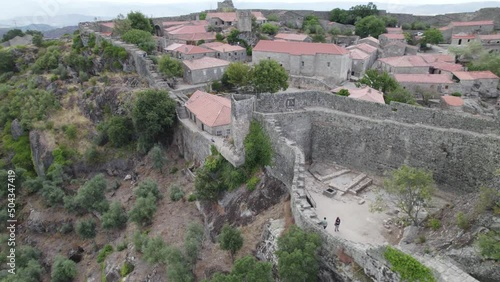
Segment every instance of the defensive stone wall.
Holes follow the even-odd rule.
[[[110,43],[114,46],[123,47],[127,52],[133,59],[134,63],[134,70],[142,77],[144,77],[152,88],[166,89],[170,89],[167,83],[156,70],[156,67],[152,60],[149,59],[144,51],[140,50],[136,45],[124,43],[124,42],[114,39],[99,32],[95,31],[95,23],[79,23],[80,34],[83,42],[87,45],[88,38],[90,34],[94,34],[98,43],[104,40]]]
[[[280,113],[274,118],[282,124],[281,129],[285,137],[292,139],[302,151],[307,160],[335,162],[348,167],[380,175],[397,168],[404,164],[428,169],[432,171],[435,179],[444,189],[457,193],[476,192],[481,185],[489,184],[495,170],[500,168],[500,128],[496,119],[486,119],[437,110],[418,107],[397,103],[386,105],[360,101],[327,93],[311,91],[307,92],[261,95],[257,100],[256,111],[264,113]]]

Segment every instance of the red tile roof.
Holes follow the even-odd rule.
[[[175,46],[173,50],[171,51],[176,51],[185,54],[197,54],[208,53],[212,53],[215,51],[208,49],[204,48],[199,46],[182,44],[178,44],[174,43],[175,45],[181,45],[179,46]],[[166,48],[167,50],[170,46]]]
[[[461,71],[465,68],[462,65],[453,63],[443,62],[433,62],[435,63],[431,63],[431,66],[437,69],[438,69],[451,72],[460,71]]]
[[[380,61],[394,67],[425,67],[430,65],[420,56],[413,55],[415,56],[408,56],[388,57],[379,59],[379,62]]]
[[[397,27],[395,28],[391,27],[387,27],[387,29],[386,27],[387,33],[392,34],[402,34],[403,32],[402,28]]]
[[[198,90],[194,93],[193,93],[185,105],[196,117],[199,120],[204,124],[211,127],[227,125],[231,123],[231,101],[226,98],[214,95]]]
[[[223,21],[226,22],[233,22],[237,21],[237,19],[236,12],[217,12],[215,13],[207,13],[207,14],[206,18],[209,19],[214,18],[218,18]]]
[[[500,34],[491,34],[487,35],[479,35],[479,38],[482,40],[500,40]]]
[[[100,25],[105,26],[110,28],[114,28],[114,22],[102,22],[104,23],[100,23]]]
[[[368,44],[364,43],[361,43],[356,45],[350,46],[351,47],[356,48],[362,50],[362,51],[370,54],[376,52],[377,52],[377,48]],[[349,47],[347,48],[349,49]]]
[[[443,102],[450,106],[456,107],[460,107],[464,105],[464,102],[462,98],[461,97],[449,96],[443,96],[440,98],[444,101]]]
[[[369,37],[362,38],[361,40],[365,40],[365,39],[373,42],[377,44],[379,44],[379,40],[371,36],[367,36]]]
[[[404,34],[400,33],[386,33],[382,34],[378,37],[384,37],[388,39],[399,40],[405,40],[405,38]]]
[[[421,56],[426,62],[430,63],[437,62],[444,62],[455,63],[455,57],[451,55],[443,54],[422,54],[418,56]]]
[[[307,39],[308,35],[306,34],[301,34],[283,33],[279,33],[275,35],[275,39],[281,39],[291,41],[303,41]]]
[[[432,84],[452,84],[454,83],[447,74],[394,74],[394,77],[398,82],[403,83],[411,83]]]
[[[456,71],[452,73],[461,80],[467,80],[486,79],[498,79],[500,78],[490,71]]]
[[[215,32],[206,32],[202,33],[186,34],[173,35],[174,38],[182,40],[190,41],[209,40],[215,40],[216,36]]]
[[[212,68],[224,66],[226,66],[230,64],[230,62],[223,60],[215,58],[209,57],[202,57],[204,58],[193,60],[184,60],[183,62],[186,67],[191,70],[198,70]]]
[[[340,91],[342,89],[347,89],[349,92],[349,97],[352,98],[356,99],[385,104],[385,99],[384,101],[383,93],[377,90],[367,86],[365,86],[361,88],[351,88],[339,87],[333,90],[332,92],[336,93]]]
[[[453,22],[449,25],[454,26],[474,26],[481,25],[479,26],[486,25],[494,25],[494,21],[492,20],[486,20],[484,21],[476,21],[458,22]]]
[[[181,34],[186,34],[203,33],[207,32],[204,25],[181,25],[179,26],[174,26],[166,29],[167,33],[170,34],[174,35]]]
[[[169,27],[183,25],[208,25],[208,21],[206,20],[200,20],[198,21],[194,20],[192,21],[170,21],[162,22],[163,27]]]
[[[260,40],[257,44],[253,49],[253,51],[269,52],[278,53],[287,53],[293,55],[309,55],[324,54],[343,55],[350,53],[345,49],[335,44],[321,43],[313,43],[303,42],[283,41],[285,42],[278,41]]]
[[[453,34],[452,37],[452,39],[475,39],[476,37],[475,35],[471,34]]]
[[[366,59],[370,57],[370,55],[358,49],[354,48],[350,49],[349,48],[350,56],[351,58],[355,60],[362,60]]]
[[[246,49],[242,47],[237,45],[233,45],[227,44],[220,42],[214,42],[210,43],[206,43],[201,46],[220,52],[226,52],[243,51]]]
[[[255,20],[264,21],[268,19],[261,13],[263,12],[251,12],[251,14],[257,19]]]

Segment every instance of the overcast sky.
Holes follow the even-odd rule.
[[[17,17],[22,17],[29,20],[25,21],[33,22],[46,20],[52,17],[67,14],[79,14],[100,17],[113,17],[120,13],[126,13],[131,10],[140,10],[149,16],[167,16],[183,14],[209,9],[216,9],[218,0],[0,0],[2,2],[0,12],[0,20],[11,19]],[[336,7],[348,8],[353,5],[360,4],[365,4],[369,1],[355,0],[338,0],[334,1],[330,0],[233,0],[234,6],[245,8],[259,8],[268,9],[270,8],[324,10],[330,10]],[[398,5],[451,4],[477,2],[488,2],[479,0],[420,0],[416,1],[398,0],[380,0],[375,2],[379,2],[377,7],[393,12],[397,12]],[[313,2],[323,2],[319,4],[310,4]],[[286,3],[300,3],[287,5]],[[497,2],[494,6],[499,6]]]

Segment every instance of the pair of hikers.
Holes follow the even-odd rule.
[[[335,232],[339,231],[339,226],[341,221],[339,217],[337,217],[335,221],[335,230],[334,230]],[[326,222],[326,217],[324,217],[324,219],[318,224],[324,227],[324,229],[326,229],[328,224],[327,220]]]

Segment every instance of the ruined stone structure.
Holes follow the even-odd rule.
[[[246,10],[239,10],[236,12],[237,22],[237,29],[242,32],[251,32],[252,30],[252,14],[250,11]]]
[[[227,11],[231,10],[231,12],[235,8],[233,3],[232,0],[225,0],[221,2],[218,2],[217,5],[217,10],[220,11]]]

